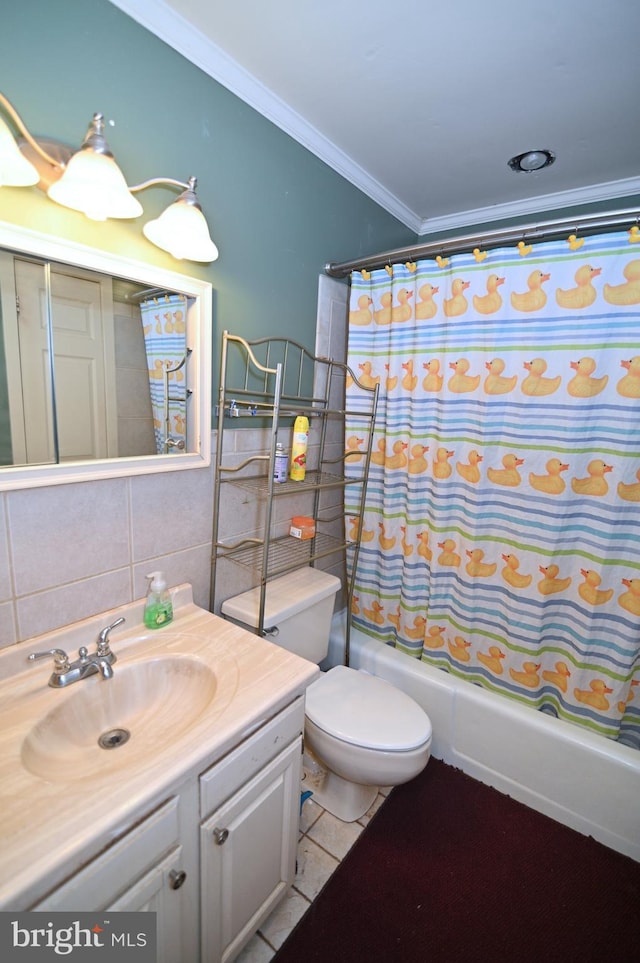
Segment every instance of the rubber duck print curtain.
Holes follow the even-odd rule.
[[[186,442],[186,393],[184,364],[186,349],[186,301],[184,295],[167,294],[142,302],[140,306],[149,372],[149,379],[156,449],[157,454],[173,453],[184,449]]]
[[[349,365],[361,381],[381,384],[364,516],[360,518],[347,489],[347,525],[363,534],[352,606],[354,624],[367,634],[460,677],[640,749],[640,247],[624,232],[459,255],[352,274],[349,322]],[[354,422],[346,431],[347,466],[358,459],[363,440]]]

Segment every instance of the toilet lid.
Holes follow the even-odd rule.
[[[318,728],[343,741],[367,748],[394,751],[416,749],[431,739],[432,729],[429,717],[411,697],[384,680],[368,673],[343,666],[335,666],[306,689],[306,715]]]

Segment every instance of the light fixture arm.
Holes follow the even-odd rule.
[[[50,155],[39,145],[37,141],[31,134],[20,116],[13,106],[0,91],[0,104],[10,117],[21,134],[35,152],[50,165],[58,169],[63,167],[59,160]]]

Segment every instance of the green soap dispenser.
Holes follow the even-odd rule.
[[[173,618],[173,606],[162,571],[156,571],[145,577],[150,580],[144,612],[143,620],[146,627],[152,629],[157,629],[171,622]]]

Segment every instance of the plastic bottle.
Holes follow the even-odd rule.
[[[143,618],[146,628],[157,629],[171,622],[173,618],[173,606],[162,571],[157,571],[145,576],[150,580]]]
[[[300,481],[304,480],[306,471],[306,457],[308,441],[309,425],[309,421],[307,417],[303,416],[298,416],[294,424],[292,446],[290,474],[289,475],[290,479],[294,481]]]
[[[288,455],[281,442],[277,442],[275,450],[274,467],[273,478],[276,483],[286,482],[288,470]]]

